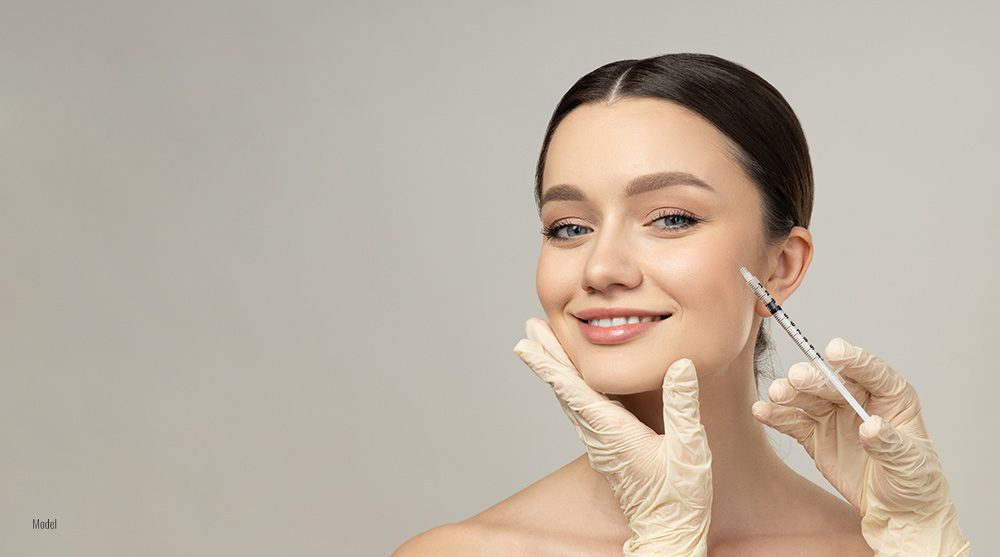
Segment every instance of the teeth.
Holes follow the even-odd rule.
[[[593,326],[604,327],[611,327],[620,326],[626,324],[632,324],[643,323],[661,320],[666,318],[660,316],[656,317],[650,316],[641,317],[635,316],[630,316],[626,317],[621,317],[589,320],[588,323]]]

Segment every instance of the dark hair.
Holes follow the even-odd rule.
[[[554,131],[566,115],[580,105],[592,102],[610,103],[623,98],[658,98],[678,104],[698,114],[710,122],[730,140],[729,151],[759,190],[763,206],[762,225],[765,241],[772,246],[783,240],[794,226],[808,227],[813,204],[814,184],[807,143],[799,121],[792,109],[776,88],[755,73],[738,64],[713,55],[697,53],[674,53],[638,60],[623,60],[603,65],[579,79],[564,95],[554,111],[546,132],[536,170],[535,201],[540,213],[541,184],[547,150]],[[758,385],[773,346],[765,330],[766,320],[762,320],[755,342],[754,357],[754,376]]]

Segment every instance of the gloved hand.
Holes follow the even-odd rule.
[[[688,358],[675,361],[666,372],[663,384],[663,407],[664,435],[658,435],[617,402],[589,387],[564,351],[546,321],[532,317],[526,324],[527,339],[519,340],[513,351],[542,379],[550,385],[585,446],[592,467],[607,479],[623,510],[633,534],[623,546],[625,557],[642,556],[703,557],[707,555],[707,541],[712,499],[711,455],[699,414],[697,379],[693,364]]]
[[[825,356],[832,369],[844,365],[840,372],[845,386],[872,417],[864,422],[819,369],[809,362],[800,362],[790,368],[787,379],[774,380],[768,391],[771,402],[759,401],[752,406],[752,414],[761,422],[796,439],[813,459],[823,475],[862,515],[862,534],[877,556],[920,556],[955,557],[968,555],[970,544],[962,535],[946,478],[923,421],[919,399],[914,388],[885,362],[871,354],[836,337],[826,347]]]

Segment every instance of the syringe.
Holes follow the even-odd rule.
[[[823,372],[828,380],[841,394],[866,423],[871,417],[851,394],[815,348],[794,324],[783,309],[777,303],[758,279],[744,267],[740,266],[740,271],[743,277],[756,295],[791,337],[796,344],[805,354],[817,368]]]

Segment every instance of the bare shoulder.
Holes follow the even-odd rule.
[[[491,521],[488,517],[477,516],[461,522],[452,523],[436,527],[416,535],[398,548],[390,557],[511,557],[548,555],[553,546],[560,547],[559,540],[550,539],[542,533],[524,529],[515,524]]]
[[[426,556],[455,557],[519,557],[524,556],[537,557],[573,555],[577,557],[596,557],[621,556],[622,544],[627,537],[627,531],[622,538],[621,530],[624,526],[595,511],[579,493],[580,485],[573,473],[570,463],[464,521],[439,526],[415,536],[398,548],[392,557],[422,557]]]
[[[458,522],[441,525],[418,534],[408,540],[393,552],[391,557],[481,557],[485,556],[486,537],[482,527],[474,523],[464,522]]]

